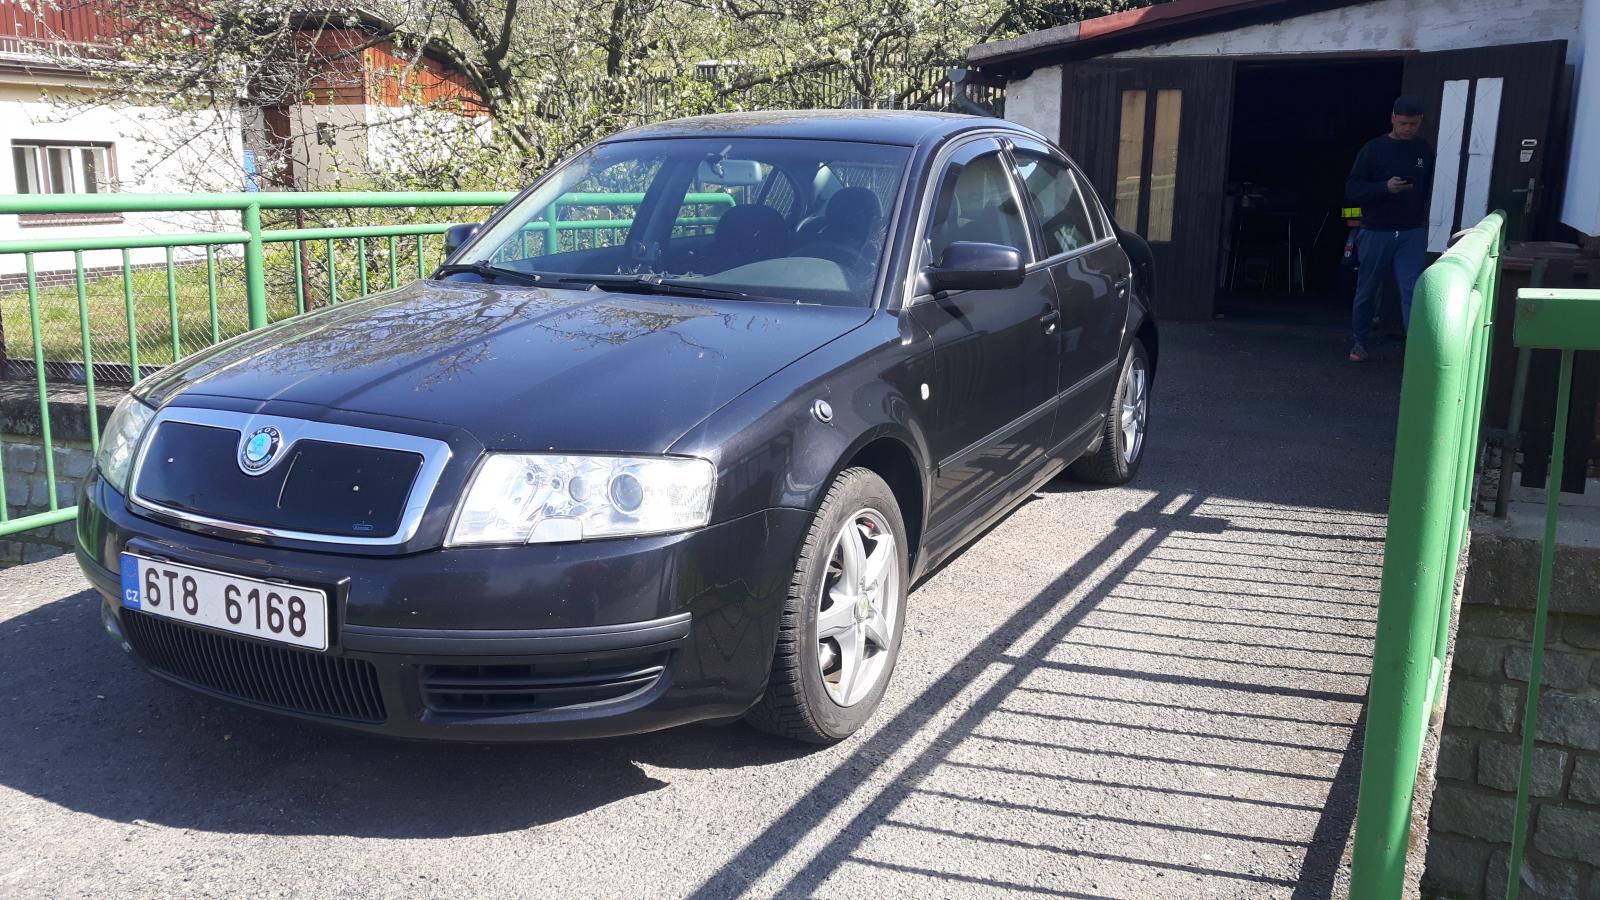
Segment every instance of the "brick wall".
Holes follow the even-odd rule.
[[[1423,896],[1458,898],[1504,897],[1520,755],[1520,732],[1529,674],[1539,543],[1526,538],[1474,533],[1463,596],[1437,766]],[[1530,837],[1524,851],[1521,897],[1600,900],[1600,547],[1566,547],[1559,549],[1547,636],[1531,784]]]
[[[37,288],[66,286],[76,284],[76,269],[61,269],[35,272],[35,283]],[[26,290],[28,276],[24,273],[0,274],[0,292],[7,292],[15,290]],[[89,282],[108,277],[120,277],[122,272],[120,264],[115,266],[85,267],[85,281]],[[165,268],[165,262],[132,264],[129,268],[135,271]]]

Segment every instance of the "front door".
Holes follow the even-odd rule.
[[[1156,266],[1156,314],[1171,319],[1210,319],[1219,272],[1220,236],[1232,106],[1233,62],[1225,60],[1102,60],[1071,65],[1063,91],[1063,147],[1083,168],[1097,192],[1113,206],[1113,216],[1121,228],[1139,233],[1149,242]]]
[[[1050,435],[1057,384],[1059,329],[1054,326],[1055,294],[1051,273],[1045,267],[1031,266],[1023,284],[1011,289],[942,292],[915,297],[907,311],[934,342],[935,376],[929,388],[936,413],[926,420],[928,445],[937,467],[929,521],[944,523],[1006,482],[1009,477],[1042,460]],[[931,182],[936,193],[924,243],[924,264],[937,264],[946,246],[958,240],[1015,246],[1029,262],[1034,257],[1025,214],[1003,146],[996,139],[984,138],[957,147]]]
[[[1131,276],[1129,261],[1117,242],[1106,232],[1097,203],[1081,187],[1079,177],[1065,158],[1042,143],[1018,138],[1011,150],[1023,189],[1031,205],[1041,264],[1052,272],[1060,302],[1061,355],[1058,404],[1052,445],[1088,437],[1089,429],[1106,411],[1118,368]]]
[[[1564,40],[1415,54],[1406,58],[1402,89],[1423,99],[1427,112],[1422,132],[1437,151],[1437,164],[1429,217],[1429,251],[1442,252],[1454,231],[1470,227],[1497,208],[1507,212],[1507,239],[1524,241],[1534,236],[1548,211],[1561,201],[1551,190],[1553,140],[1552,115],[1565,55]]]

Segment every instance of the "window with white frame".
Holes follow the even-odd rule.
[[[11,146],[17,193],[23,194],[73,194],[109,192],[114,189],[115,174],[111,165],[111,145],[104,143],[13,141]]]

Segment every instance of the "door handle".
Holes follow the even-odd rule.
[[[1527,188],[1519,188],[1511,189],[1511,193],[1517,193],[1524,194],[1524,214],[1531,214],[1533,210],[1534,199],[1537,188],[1537,179],[1529,177]]]
[[[1039,320],[1046,335],[1053,335],[1056,331],[1060,316],[1060,311],[1050,306],[1040,317]]]

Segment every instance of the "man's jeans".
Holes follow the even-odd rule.
[[[1376,230],[1363,227],[1357,232],[1355,247],[1358,255],[1359,269],[1353,304],[1352,339],[1355,344],[1366,344],[1376,310],[1384,279],[1392,267],[1399,287],[1403,321],[1408,330],[1414,287],[1424,267],[1427,240],[1425,228],[1394,230]]]

